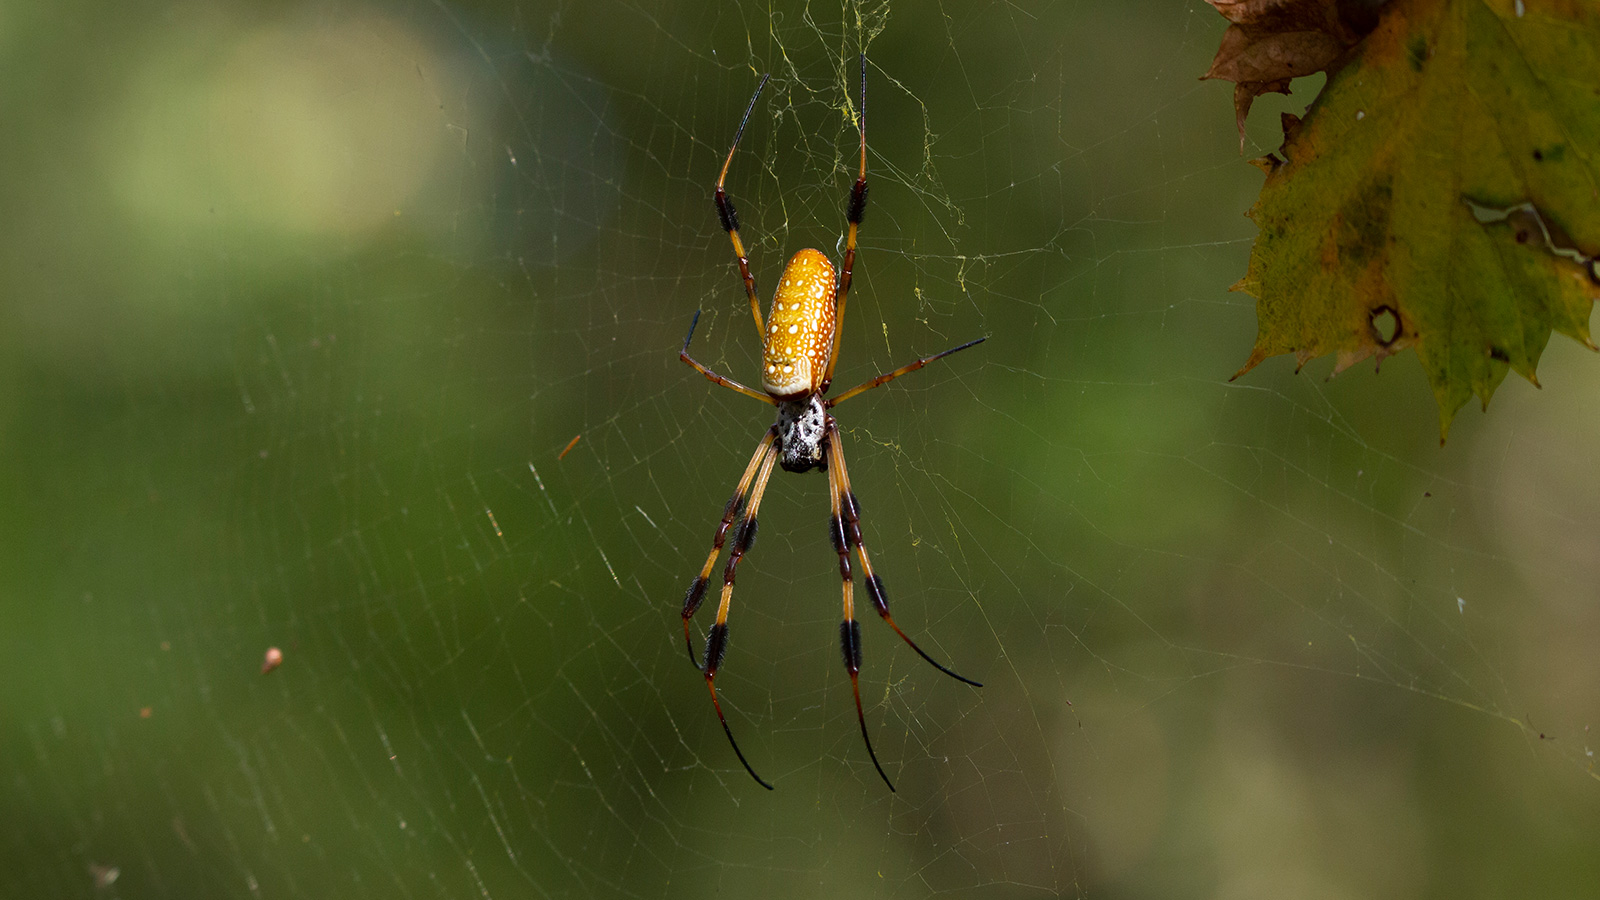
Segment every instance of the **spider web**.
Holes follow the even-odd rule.
[[[1254,335],[1252,301],[1225,289],[1245,268],[1258,174],[1237,155],[1228,89],[1197,81],[1225,24],[1204,3],[865,5],[314,3],[263,11],[247,4],[12,11],[0,19],[13,170],[5,246],[4,487],[0,894],[7,897],[1040,896],[1163,897],[1592,896],[1600,882],[1592,724],[1600,712],[1595,363],[1567,341],[1545,354],[1542,393],[1508,382],[1488,415],[1462,415],[1441,449],[1425,384],[1412,356],[1332,381],[1278,359],[1229,384]],[[931,654],[986,685],[972,690],[931,669],[867,614],[862,691],[875,746],[899,793],[880,783],[861,743],[837,646],[839,589],[822,476],[775,475],[737,588],[719,689],[743,751],[777,791],[762,791],[736,762],[681,645],[677,612],[725,501],[772,410],[707,383],[675,358],[695,309],[697,358],[730,377],[753,380],[759,347],[709,189],[758,74],[773,73],[728,179],[763,295],[799,247],[839,255],[855,152],[856,54],[867,49],[871,196],[843,341],[840,388],[979,335],[989,340],[838,409],[868,545],[902,624]],[[1301,108],[1314,89],[1257,103],[1253,151],[1272,146],[1274,111]]]

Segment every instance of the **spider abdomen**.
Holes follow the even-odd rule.
[[[795,400],[818,390],[827,368],[835,331],[834,293],[836,284],[834,267],[825,255],[813,248],[795,253],[783,271],[766,324],[766,333],[763,337],[762,387],[770,395],[780,400]]]

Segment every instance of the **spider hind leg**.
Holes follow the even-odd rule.
[[[934,659],[903,631],[892,617],[882,581],[874,571],[862,540],[860,524],[860,506],[851,487],[844,461],[837,422],[830,416],[828,420],[828,440],[825,447],[837,471],[838,486],[841,493],[838,515],[841,519],[835,541],[844,541],[846,549],[854,547],[861,565],[868,595],[875,610],[903,641],[928,663],[949,677],[975,687],[982,687],[981,683],[961,675]]]
[[[777,438],[776,429],[768,429],[759,442],[732,495],[726,504],[714,538],[712,548],[699,572],[692,582],[685,594],[682,610],[684,636],[690,659],[703,672],[705,667],[697,659],[690,633],[690,621],[704,601],[714,566],[723,548],[731,528],[740,521],[751,498],[751,487]],[[741,556],[748,548],[748,543],[741,547],[737,546],[742,538],[736,534],[736,549]],[[753,523],[749,539],[753,539]]]
[[[770,791],[774,786],[758,775],[740,750],[721,707],[715,684],[715,678],[726,651],[728,636],[728,621],[738,565],[754,541],[759,510],[777,455],[775,444],[776,429],[769,429],[758,446],[757,450],[725,512],[712,552],[700,577],[690,589],[696,606],[704,593],[703,588],[696,597],[695,587],[708,575],[734,516],[742,510],[742,520],[733,537],[723,575],[723,582],[715,621],[708,632],[703,663],[700,667],[720,723],[738,759],[753,779]],[[695,610],[686,599],[684,614],[686,642],[689,638],[687,622]],[[748,500],[743,500],[748,486]]]

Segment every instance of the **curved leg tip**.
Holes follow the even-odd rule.
[[[859,686],[856,674],[852,671],[851,676],[854,698],[862,737],[870,758],[878,774],[892,793],[897,793],[895,786],[889,778],[880,763],[872,746],[866,725],[860,697]]]
[[[770,791],[775,790],[774,785],[759,776],[745,758],[732,734],[731,730],[721,709],[714,685],[714,675],[708,674],[706,679],[717,715],[731,746],[740,762],[753,779],[763,787]]]

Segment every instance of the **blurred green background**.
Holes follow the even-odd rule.
[[[0,198],[0,897],[1008,897],[1179,898],[1593,897],[1600,892],[1600,733],[1600,495],[1592,460],[1600,423],[1600,361],[1559,337],[1544,358],[1543,391],[1509,381],[1487,414],[1466,410],[1441,449],[1431,397],[1412,355],[1326,381],[1331,362],[1273,361],[1229,384],[1254,339],[1253,301],[1225,290],[1245,269],[1258,174],[1237,152],[1229,84],[1198,82],[1225,24],[1203,3],[916,4],[324,3],[11,4],[0,9]],[[695,309],[699,359],[751,381],[759,351],[710,187],[759,72],[773,72],[729,179],[764,296],[795,249],[839,250],[854,150],[855,58],[868,48],[871,197],[843,347],[841,387],[981,334],[988,342],[840,408],[867,540],[903,627],[983,690],[947,680],[869,620],[862,691],[878,752],[900,792],[888,794],[862,749],[836,644],[839,591],[821,476],[775,476],[757,545],[742,569],[720,689],[745,753],[778,790],[764,792],[737,765],[681,644],[677,611],[728,494],[771,411],[695,376],[675,355]],[[1257,104],[1247,155],[1275,147],[1277,111],[1303,109],[1311,85]]]

